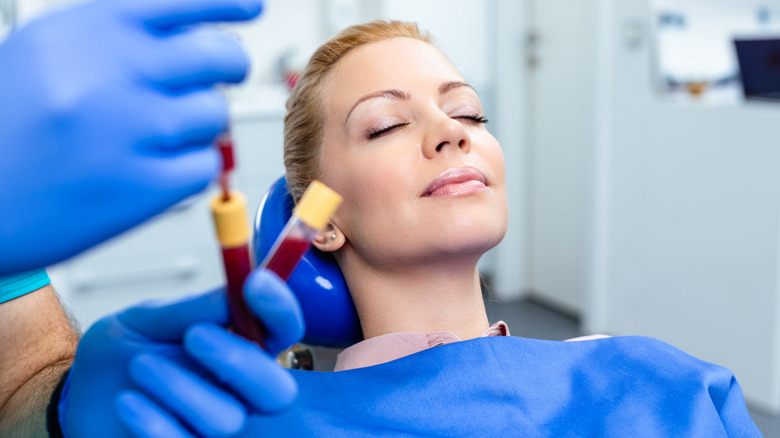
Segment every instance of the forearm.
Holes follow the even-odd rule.
[[[30,437],[47,436],[45,424],[45,413],[51,394],[59,379],[73,361],[78,337],[51,286],[50,285],[0,305],[0,355],[0,437]]]
[[[46,426],[46,411],[52,392],[62,376],[70,367],[73,361],[73,356],[51,364],[41,370],[17,390],[8,400],[0,412],[0,437],[48,437]]]

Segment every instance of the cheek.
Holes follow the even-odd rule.
[[[505,163],[503,153],[500,147],[497,142],[494,148],[491,148],[489,155],[489,159],[494,170],[497,176],[500,176],[501,183],[504,183],[505,175]]]
[[[504,158],[502,152],[499,147],[495,157],[496,166],[496,173],[498,182],[503,186],[506,187],[506,174]]]
[[[500,193],[501,201],[503,204],[504,217],[508,215],[508,210],[506,188],[506,173],[504,157],[501,148],[496,141],[496,146],[491,155],[491,159],[495,170],[496,180],[496,185],[500,187]]]
[[[353,162],[345,162],[335,178],[331,178],[334,182],[334,189],[339,190],[341,194],[345,197],[345,202],[349,202],[356,205],[363,205],[370,204],[386,196],[390,192],[389,188],[392,184],[388,177],[394,173],[385,169],[388,166],[376,165],[371,164],[380,160],[368,159],[363,160],[352,160]]]
[[[407,174],[402,171],[403,165],[390,157],[365,157],[345,162],[339,174],[332,174],[329,178],[332,188],[341,194],[344,198],[344,203],[338,211],[334,220],[342,229],[348,237],[357,238],[355,233],[368,234],[375,233],[377,228],[384,229],[393,227],[394,219],[403,207],[402,194],[407,192],[408,178],[404,178]]]
[[[490,168],[494,176],[494,184],[496,185],[505,186],[505,163],[502,150],[497,140],[488,132],[484,132],[484,136],[479,139],[480,149],[479,154],[485,162]]]
[[[500,210],[499,215],[505,223],[504,229],[506,226],[508,211],[506,188],[506,173],[504,157],[502,150],[497,140],[487,132],[485,140],[484,148],[482,148],[481,155],[483,159],[490,168],[493,174],[493,185],[498,196],[498,201],[501,205],[499,206]]]

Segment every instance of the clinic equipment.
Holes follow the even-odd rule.
[[[780,85],[777,80],[780,69],[780,63],[776,61],[780,58],[780,39],[775,38],[749,39],[738,38],[734,40],[734,45],[740,70],[740,77],[745,98],[751,100],[758,100],[780,102]]]
[[[265,329],[256,319],[247,306],[243,294],[243,283],[253,266],[253,261],[249,249],[249,228],[246,217],[246,199],[241,193],[230,190],[228,176],[235,166],[232,141],[227,134],[218,140],[218,147],[223,159],[222,173],[220,177],[221,193],[212,199],[211,206],[218,238],[221,246],[226,277],[228,302],[234,331],[264,348]],[[271,270],[283,280],[287,280],[316,237],[325,227],[342,200],[341,196],[320,182],[313,181],[303,195],[288,222],[261,264],[261,268]]]
[[[315,248],[311,248],[304,255],[302,260],[293,271],[287,282],[300,304],[306,324],[303,342],[312,345],[331,347],[344,347],[363,340],[362,331],[357,313],[344,278],[337,263],[331,254],[319,251]],[[292,214],[295,203],[289,192],[285,178],[281,176],[267,191],[259,207],[255,218],[253,244],[254,254],[260,259],[270,251]]]

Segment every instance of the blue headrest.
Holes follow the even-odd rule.
[[[313,345],[331,347],[343,347],[361,341],[363,337],[355,307],[342,274],[333,256],[322,252],[312,247],[305,255],[288,280],[288,284],[300,303],[305,321],[305,333],[303,342]],[[259,207],[255,220],[253,245],[257,262],[262,261],[291,216],[294,205],[293,198],[289,193],[285,178],[281,177],[267,191]]]

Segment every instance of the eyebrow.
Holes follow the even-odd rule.
[[[400,100],[410,100],[410,94],[400,90],[392,89],[387,90],[382,90],[367,94],[356,101],[347,114],[345,121],[345,125],[348,121],[351,114],[359,104],[374,98],[386,98]],[[462,87],[467,87],[474,90],[472,86],[467,83],[459,81],[451,81],[441,84],[438,90],[440,95],[448,92],[454,89]]]
[[[399,90],[392,89],[388,90],[383,90],[371,93],[364,96],[357,100],[353,105],[347,114],[345,121],[345,125],[349,119],[351,114],[358,105],[368,100],[375,98],[386,98],[400,100],[409,100],[411,96],[407,93]]]
[[[469,84],[464,82],[458,81],[450,81],[452,82],[447,82],[443,84],[439,88],[439,94],[444,94],[454,89],[462,87],[467,87],[471,89],[476,92],[473,87]]]

